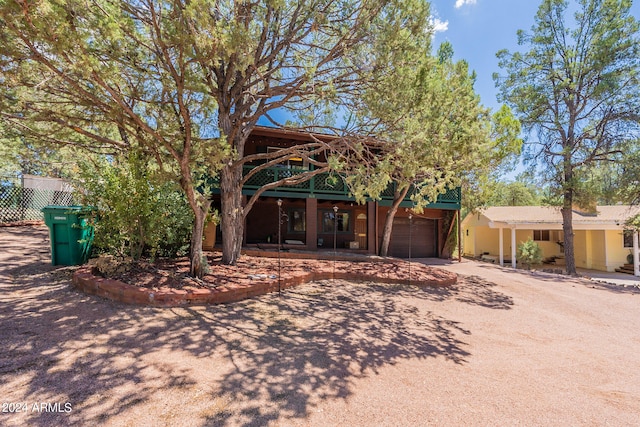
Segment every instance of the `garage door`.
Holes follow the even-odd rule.
[[[390,254],[396,257],[409,258],[409,242],[411,241],[411,258],[428,257],[433,257],[437,256],[437,240],[436,236],[437,222],[438,221],[420,218],[413,218],[411,226],[411,237],[409,231],[409,218],[394,218],[393,227],[390,245]]]

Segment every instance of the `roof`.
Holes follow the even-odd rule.
[[[543,226],[552,226],[556,228],[562,225],[563,221],[560,207],[544,206],[518,206],[514,207],[489,207],[480,212],[489,222],[489,226],[493,228],[504,227],[513,227],[522,228],[526,225],[536,228]],[[640,206],[617,205],[613,206],[596,206],[596,213],[586,213],[573,209],[573,228],[594,229],[600,228],[595,226],[606,226],[606,228],[623,228],[625,221],[640,213]]]
[[[253,135],[265,136],[279,138],[285,138],[293,140],[309,141],[313,141],[314,139],[318,139],[322,141],[327,141],[338,138],[334,135],[324,134],[320,133],[293,129],[272,127],[256,125],[253,129],[251,133]]]

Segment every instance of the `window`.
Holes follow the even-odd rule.
[[[337,215],[332,211],[324,211],[322,217],[322,233],[334,233],[334,226],[338,233],[343,233],[350,232],[350,225],[349,221],[350,217],[350,213],[346,211],[338,211]]]
[[[294,233],[302,233],[306,232],[306,215],[304,209],[291,209],[288,216],[289,218],[288,225],[289,223],[289,232]]]
[[[548,230],[533,230],[533,240],[536,241],[550,241],[550,231]]]
[[[309,165],[307,161],[300,157],[292,157],[283,161],[280,165],[289,169],[293,168],[300,169],[309,169]],[[267,153],[279,152],[283,148],[273,147],[267,147]]]
[[[632,230],[624,230],[623,233],[623,238],[624,248],[633,248],[633,235],[634,231]]]

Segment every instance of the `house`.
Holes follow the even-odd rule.
[[[550,259],[555,258],[561,263],[564,256],[564,235],[562,227],[563,222],[560,207],[530,206],[517,207],[490,207],[478,212],[468,214],[462,222],[462,239],[464,255],[492,260],[505,265],[505,255],[515,268],[517,246],[530,238],[540,245],[544,258]],[[630,218],[640,213],[640,206],[597,206],[594,213],[579,209],[573,210],[574,247],[576,267],[612,272],[626,264],[633,264],[632,270],[636,276],[640,276],[638,261],[638,230],[632,230],[625,226],[625,222]],[[628,254],[635,254],[633,263],[629,263],[627,258]]]
[[[393,188],[389,187],[380,200],[369,200],[363,205],[358,205],[340,176],[319,173],[308,181],[294,185],[275,188],[263,193],[246,218],[244,242],[244,247],[277,248],[279,223],[279,212],[283,220],[280,224],[280,238],[284,247],[312,251],[333,249],[334,245],[341,250],[369,254],[378,254],[386,214],[392,202]],[[445,256],[444,243],[451,229],[445,225],[451,222],[453,217],[459,215],[461,195],[459,187],[442,195],[419,215],[414,213],[409,219],[412,203],[408,198],[402,203],[395,217],[389,251],[392,257],[436,257]],[[266,127],[256,127],[250,135],[245,148],[245,155],[270,152],[313,141],[312,137],[306,133]],[[248,198],[264,185],[312,168],[300,158],[294,157],[283,163],[263,169],[249,178],[243,187],[243,196]],[[213,208],[220,208],[219,189],[213,189]],[[245,165],[245,176],[258,165]],[[278,200],[282,201],[279,207]]]

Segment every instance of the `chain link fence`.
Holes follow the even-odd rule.
[[[65,191],[37,188],[25,188],[21,180],[10,177],[0,177],[0,224],[22,221],[44,220],[42,208],[48,205],[74,205],[74,200],[73,193],[69,191]]]

